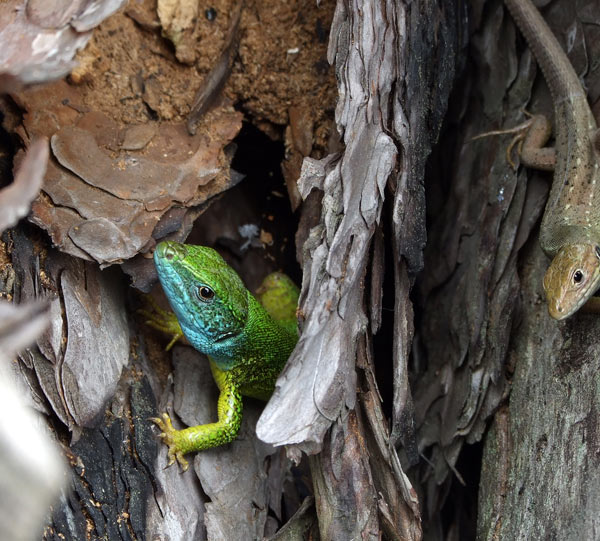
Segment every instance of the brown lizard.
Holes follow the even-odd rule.
[[[555,148],[543,148],[551,134],[550,124],[545,117],[536,115],[523,142],[521,161],[525,166],[546,170],[554,170],[553,182],[541,224],[540,243],[543,250],[552,260],[543,281],[550,316],[559,320],[570,316],[585,304],[600,286],[600,150],[598,128],[587,101],[585,92],[579,79],[562,48],[531,0],[504,0],[505,4],[526,40],[542,71],[553,100],[555,115]]]

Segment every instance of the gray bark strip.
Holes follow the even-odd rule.
[[[453,4],[443,11],[434,3],[425,1],[412,3],[370,2],[338,2],[330,34],[329,61],[335,63],[340,96],[335,118],[346,149],[319,161],[305,158],[299,183],[300,193],[305,200],[313,189],[322,191],[320,223],[311,229],[303,250],[303,285],[299,309],[302,331],[299,343],[278,382],[276,391],[257,424],[257,436],[271,444],[292,446],[291,452],[323,453],[310,461],[315,481],[315,500],[322,539],[373,538],[382,528],[390,538],[421,539],[420,516],[416,495],[399,462],[393,442],[401,441],[411,465],[418,460],[407,366],[413,336],[413,311],[408,295],[415,273],[423,266],[422,250],[425,243],[425,216],[423,179],[425,164],[444,117],[454,73],[457,15]],[[363,339],[370,329],[379,330],[381,320],[384,261],[381,232],[385,230],[384,199],[389,192],[393,197],[391,217],[392,259],[395,276],[395,297],[393,363],[394,397],[392,438],[377,421],[380,399],[375,387],[361,398],[367,400],[368,429],[351,410],[356,406],[356,357],[369,358],[373,355],[371,342]],[[370,461],[359,460],[357,434],[370,434],[371,429],[378,435],[369,448],[374,454]],[[378,234],[371,265],[371,243],[377,230]],[[369,307],[370,327],[365,307],[369,301],[366,291],[372,291]],[[427,23],[434,17],[440,24],[434,27]],[[365,370],[372,371],[371,361],[365,361]],[[377,518],[371,502],[377,499]]]
[[[365,277],[371,241],[381,215],[387,183],[395,190],[394,219],[398,247],[397,258],[406,257],[409,271],[414,272],[421,266],[420,252],[424,243],[424,192],[420,184],[427,153],[438,132],[409,140],[409,118],[401,107],[402,91],[401,82],[407,74],[402,58],[407,54],[405,39],[410,30],[406,29],[407,13],[403,4],[370,2],[347,5],[339,1],[331,31],[329,59],[336,64],[340,97],[336,112],[336,121],[346,147],[341,156],[331,155],[320,161],[305,159],[299,184],[304,199],[312,189],[322,190],[321,223],[312,229],[304,248],[303,292],[300,303],[300,312],[303,323],[300,342],[281,377],[275,394],[261,417],[257,429],[260,438],[274,444],[299,444],[301,449],[314,452],[320,448],[324,434],[333,421],[354,405],[356,338],[366,331],[367,318],[363,309],[364,293],[361,284]],[[428,119],[423,109],[427,101],[417,88],[411,98],[421,100],[421,115],[413,114],[413,121],[421,130]],[[427,12],[428,3],[411,6],[415,33],[424,23],[418,16],[421,11]],[[409,146],[422,151],[420,158],[403,156],[403,162],[398,161],[398,150]],[[407,330],[403,343],[405,363],[411,333]],[[443,118],[441,105],[434,118],[437,127]],[[406,388],[403,376],[398,379],[398,387]],[[406,293],[410,282],[400,279]],[[445,106],[450,86],[440,103]],[[406,319],[409,313],[398,313],[398,319]],[[429,43],[423,42],[423,54]],[[435,71],[432,61],[430,76]]]

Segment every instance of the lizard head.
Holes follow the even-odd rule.
[[[231,342],[244,330],[248,316],[248,292],[239,276],[216,251],[208,247],[187,245],[171,241],[163,241],[157,245],[154,254],[155,264],[161,284],[186,337],[195,348],[204,353],[218,358],[231,346]]]
[[[551,317],[561,320],[575,313],[595,292],[600,286],[600,247],[593,244],[570,244],[562,247],[558,252],[551,263],[545,275],[543,284],[548,304],[548,309]]]

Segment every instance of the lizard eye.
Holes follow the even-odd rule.
[[[578,269],[573,274],[573,281],[575,284],[579,284],[583,281],[584,275],[582,271]]]
[[[595,246],[595,251],[596,255],[600,260],[600,246]]]
[[[202,285],[197,287],[196,291],[196,295],[198,299],[204,302],[210,301],[213,299],[215,294],[213,290],[207,286]]]

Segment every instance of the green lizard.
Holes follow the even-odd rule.
[[[273,391],[276,379],[295,346],[298,339],[296,313],[299,290],[288,277],[280,273],[273,273],[266,277],[258,292],[259,302],[246,288],[237,274],[216,251],[208,247],[188,245],[168,241],[157,244],[154,254],[154,259],[161,284],[174,313],[157,310],[143,313],[150,316],[149,325],[172,334],[176,340],[183,336],[199,351],[208,355],[213,376],[220,391],[218,402],[218,422],[175,430],[167,413],[152,420],[162,429],[161,438],[168,447],[168,466],[177,460],[184,470],[189,466],[184,454],[225,444],[235,439],[241,425],[242,413],[242,395],[267,401]]]
[[[600,286],[600,171],[599,136],[596,122],[586,99],[586,94],[564,51],[538,11],[530,0],[503,0],[527,41],[541,69],[552,96],[555,113],[555,149],[543,148],[550,136],[551,131],[549,123],[544,117],[536,115],[524,140],[520,160],[527,166],[545,170],[554,170],[554,178],[541,225],[540,244],[545,253],[553,259],[546,273],[543,283],[550,315],[556,319],[563,319],[573,314],[586,303]]]

